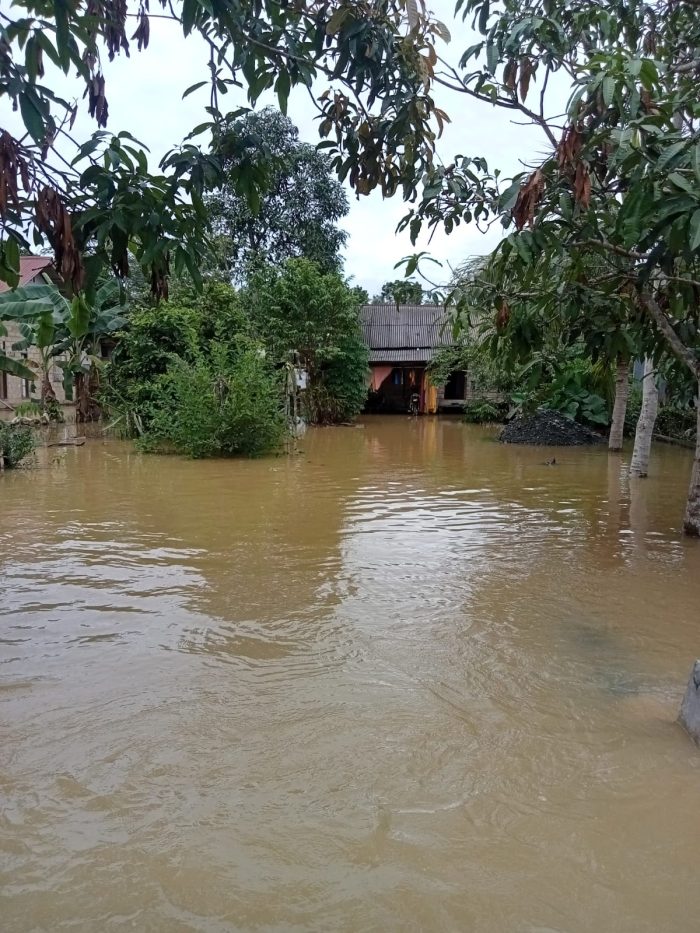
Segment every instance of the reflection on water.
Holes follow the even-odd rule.
[[[676,931],[695,915],[696,852],[700,829],[700,756],[673,721],[697,643],[700,548],[677,534],[690,467],[687,452],[659,447],[648,480],[628,482],[625,461],[598,450],[559,450],[555,467],[545,466],[549,451],[499,446],[488,431],[445,419],[369,419],[360,427],[309,431],[299,456],[251,462],[198,462],[139,456],[126,444],[97,441],[42,458],[34,472],[8,474],[0,480],[0,704],[3,735],[0,762],[0,913],[3,930],[285,930]]]

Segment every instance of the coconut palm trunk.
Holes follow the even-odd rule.
[[[629,396],[630,384],[629,378],[630,372],[630,362],[618,358],[616,369],[614,404],[609,436],[609,451],[618,451],[622,449],[626,413]]]
[[[698,381],[698,396],[696,400],[697,417],[696,430],[696,442],[695,453],[684,521],[684,532],[690,536],[700,537],[700,375]]]
[[[658,390],[656,384],[653,359],[646,357],[644,367],[642,405],[636,428],[634,447],[630,468],[631,476],[647,477],[653,433],[658,411]]]

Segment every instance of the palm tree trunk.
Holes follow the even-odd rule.
[[[684,521],[684,533],[691,536],[700,537],[700,375],[698,381],[698,396],[696,400],[697,415],[696,438],[696,447]]]
[[[616,369],[614,406],[609,436],[609,451],[621,451],[623,444],[623,438],[626,413],[629,395],[629,374],[630,366],[629,362],[618,358]]]
[[[658,392],[655,379],[654,365],[652,358],[646,358],[644,366],[642,406],[636,428],[634,447],[630,469],[630,474],[634,476],[643,477],[647,476],[651,448],[652,438],[658,411]]]

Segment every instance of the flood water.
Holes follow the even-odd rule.
[[[254,461],[199,462],[139,455],[128,443],[95,440],[78,449],[52,448],[34,469],[0,476],[0,929],[8,931],[467,931],[475,933],[662,933],[693,929],[697,922],[700,822],[700,753],[674,721],[693,659],[700,653],[700,544],[678,535],[691,463],[687,451],[656,447],[649,479],[629,484],[622,459],[601,450],[558,450],[556,466],[544,465],[552,451],[499,446],[490,431],[454,421],[397,417],[308,432],[297,455]]]

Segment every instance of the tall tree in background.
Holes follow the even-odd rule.
[[[305,415],[310,421],[326,423],[350,420],[360,412],[367,397],[368,351],[363,342],[359,318],[360,303],[356,288],[349,286],[337,272],[322,272],[316,263],[303,258],[289,260],[280,268],[267,264],[255,270],[241,296],[241,304],[250,321],[252,332],[268,349],[274,363],[280,365],[295,362],[308,372],[309,384],[304,396]]]
[[[379,305],[385,304],[408,305],[422,305],[424,296],[423,289],[419,282],[408,279],[397,279],[399,280],[389,281],[384,283],[379,294],[375,295],[372,300],[372,304]]]
[[[348,213],[348,202],[344,189],[331,170],[329,158],[313,146],[300,141],[298,131],[290,119],[269,106],[262,111],[248,113],[233,120],[216,140],[215,151],[223,167],[225,182],[219,190],[205,199],[226,272],[235,280],[244,280],[253,262],[259,260],[280,264],[290,258],[303,257],[315,262],[324,271],[339,271],[341,265],[340,250],[347,238],[347,233],[338,227],[338,222]],[[259,186],[251,199],[249,191],[242,190],[238,180],[244,165],[258,180]]]

